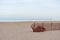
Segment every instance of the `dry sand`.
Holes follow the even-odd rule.
[[[17,23],[12,22],[8,22],[10,23],[6,22],[5,23],[3,22],[4,23],[0,22],[0,40],[60,40],[60,30],[52,31],[40,32],[32,32],[32,29],[30,27],[31,23],[27,22],[19,22],[21,23],[17,22]]]

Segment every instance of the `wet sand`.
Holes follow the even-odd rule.
[[[39,32],[32,32],[32,28],[31,30],[30,25],[33,23],[29,22],[0,22],[0,40],[60,40],[60,30],[51,31]]]

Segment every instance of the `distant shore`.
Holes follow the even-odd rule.
[[[56,22],[60,21],[60,20],[0,20],[0,22],[34,22],[38,21],[36,22],[41,21],[41,22],[44,21],[58,21]]]

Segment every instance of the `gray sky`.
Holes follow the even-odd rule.
[[[17,20],[15,19],[23,20],[21,19],[30,20],[35,20],[38,19],[36,20],[42,19],[40,20],[48,19],[52,18],[50,19],[60,20],[60,0],[0,0],[0,20],[6,20],[4,19],[11,20]]]

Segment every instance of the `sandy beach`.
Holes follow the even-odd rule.
[[[32,32],[32,28],[31,30],[30,25],[33,23],[27,22],[0,22],[0,40],[60,40],[60,30],[51,31],[39,32]]]

